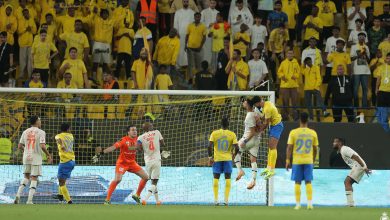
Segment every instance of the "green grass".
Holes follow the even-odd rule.
[[[286,220],[313,220],[317,219],[352,220],[361,220],[380,219],[381,214],[386,211],[390,211],[390,209],[376,208],[355,208],[333,207],[317,207],[313,210],[309,211],[303,208],[297,212],[291,207],[268,207],[246,206],[215,207],[213,206],[178,206],[164,205],[157,207],[153,205],[147,206],[121,205],[112,205],[108,206],[100,205],[0,205],[0,219],[21,220],[43,220],[47,219],[64,220],[76,220],[80,219],[91,220],[119,220],[123,219],[132,220],[140,220],[144,219],[157,220],[163,219],[174,220],[196,220],[200,219],[225,220],[247,220],[256,219],[271,220],[275,219]]]

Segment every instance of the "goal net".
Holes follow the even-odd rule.
[[[235,132],[239,138],[243,135],[246,112],[241,106],[241,98],[257,95],[272,101],[276,100],[273,92],[187,91],[129,90],[84,90],[0,88],[0,203],[12,203],[23,175],[22,152],[17,147],[22,131],[29,127],[28,118],[32,115],[41,116],[42,128],[46,133],[47,146],[54,159],[53,164],[48,164],[44,155],[43,176],[39,177],[39,182],[33,203],[55,203],[59,202],[51,197],[58,192],[57,172],[59,160],[58,152],[54,137],[59,133],[61,123],[68,121],[71,125],[71,131],[75,138],[76,166],[67,184],[71,197],[75,203],[103,203],[107,193],[108,185],[115,175],[115,163],[119,153],[118,151],[106,155],[95,165],[91,159],[99,148],[109,147],[126,135],[125,127],[129,125],[137,125],[138,135],[142,134],[142,125],[145,120],[152,120],[155,128],[161,132],[171,156],[162,160],[161,176],[158,185],[160,198],[166,204],[213,204],[212,169],[208,165],[208,156],[207,149],[211,132],[220,127],[222,117],[228,117],[230,122],[229,129]],[[243,165],[247,174],[239,181],[232,181],[229,203],[233,205],[272,205],[272,180],[268,183],[260,177],[257,178],[257,184],[253,190],[246,190],[251,174],[249,156],[244,154]],[[111,198],[113,203],[132,203],[131,195],[137,188],[140,178],[127,172]],[[266,166],[268,136],[266,131],[262,137],[257,163],[260,170]],[[224,179],[222,174],[220,181],[220,201],[223,201]],[[138,153],[137,162],[143,167],[144,162],[142,153]],[[21,197],[21,202],[25,202],[28,194],[27,186]],[[236,177],[237,171],[233,168],[232,179]]]

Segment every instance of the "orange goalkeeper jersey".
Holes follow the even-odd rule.
[[[125,136],[119,141],[114,144],[115,147],[120,149],[120,154],[117,160],[117,164],[126,164],[130,162],[135,161],[136,157],[137,147],[136,145],[137,141],[137,137],[133,138],[128,137],[130,136]]]

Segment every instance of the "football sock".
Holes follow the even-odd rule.
[[[235,157],[234,161],[236,166],[239,170],[242,170],[241,165],[241,154],[239,151]]]
[[[30,184],[30,187],[28,197],[27,202],[32,202],[33,198],[34,195],[36,190],[37,184],[37,180],[32,180]]]
[[[158,193],[157,186],[155,186],[154,195],[156,202],[160,201],[159,200]]]
[[[71,201],[71,200],[68,189],[67,188],[65,184],[64,186],[62,186],[60,187],[62,194],[64,197],[64,198],[67,202]]]
[[[225,179],[225,192],[224,194],[225,198],[225,202],[227,205],[229,198],[229,197],[231,186],[231,179]]]
[[[58,195],[63,195],[61,189],[60,185],[58,188]]]
[[[138,189],[137,190],[136,195],[140,197],[141,194],[147,182],[147,180],[141,179],[139,183]]]
[[[255,180],[256,180],[257,172],[258,166],[257,168],[257,163],[256,162],[252,162],[251,164],[252,170],[252,179]]]
[[[21,182],[17,192],[16,197],[20,197],[20,196],[24,189],[27,185],[29,183],[29,179],[24,178]]]
[[[218,192],[219,188],[218,190],[219,184],[219,179],[215,179],[214,177],[213,181],[213,185],[214,199],[215,202],[218,202]],[[227,186],[227,183],[226,184]]]
[[[295,184],[295,194],[296,204],[299,205],[300,205],[301,189],[301,185],[299,184]]]
[[[148,193],[144,200],[147,201],[148,201],[148,200],[153,193],[155,192],[156,188],[156,186],[152,184],[149,189],[148,192]]]
[[[107,194],[106,201],[110,201],[111,199],[112,194],[116,188],[118,184],[116,181],[112,181],[109,187]]]
[[[268,159],[268,166],[270,169],[274,169],[276,164],[277,156],[277,150],[275,149],[271,149],[269,150]]]
[[[353,191],[346,191],[347,203],[347,205],[352,206],[354,205],[353,195]]]
[[[308,204],[309,205],[311,205],[312,201],[313,190],[312,185],[311,183],[307,184],[306,185],[306,193]]]

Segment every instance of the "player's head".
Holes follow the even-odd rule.
[[[127,132],[129,137],[133,138],[137,137],[137,130],[136,126],[132,125],[129,125],[127,128]]]
[[[145,122],[142,127],[143,131],[146,132],[153,130],[153,124],[149,122]]]
[[[70,124],[66,122],[65,122],[63,123],[62,123],[60,128],[61,130],[61,132],[68,132],[70,129]]]
[[[34,115],[30,117],[29,121],[31,126],[37,127],[40,128],[41,126],[41,122],[40,118],[36,115]]]
[[[248,111],[252,111],[253,107],[254,107],[254,103],[252,99],[248,98],[247,99],[243,101],[243,107]]]
[[[227,129],[229,126],[229,119],[227,117],[223,117],[221,121],[221,124],[223,129]]]
[[[252,98],[252,102],[253,102],[255,107],[261,107],[262,98],[259,97],[259,96],[255,96]]]
[[[309,117],[308,113],[304,112],[303,111],[300,115],[300,121],[301,125],[306,124],[308,123],[308,119]]]
[[[342,147],[345,143],[345,139],[340,137],[336,137],[335,139],[334,137],[333,143],[333,147],[334,149],[338,149]]]

